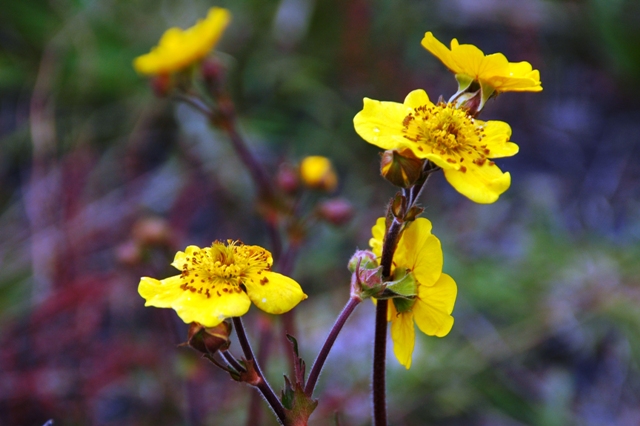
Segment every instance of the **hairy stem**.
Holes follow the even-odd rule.
[[[310,372],[304,391],[307,396],[311,397],[315,388],[318,379],[327,357],[338,335],[349,317],[353,312],[355,308],[362,300],[357,297],[351,297],[336,320],[316,359]]]

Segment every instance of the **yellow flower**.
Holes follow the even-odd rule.
[[[134,61],[133,66],[137,72],[148,75],[169,74],[183,69],[203,58],[214,48],[231,19],[230,12],[226,9],[214,7],[210,9],[206,18],[197,22],[194,26],[185,30],[175,27],[168,29],[162,36],[157,46],[148,53],[138,57]]]
[[[539,70],[533,70],[531,64],[525,61],[516,63],[508,61],[504,54],[498,53],[486,55],[474,45],[466,44],[460,45],[456,39],[451,40],[451,50],[435,38],[431,32],[427,32],[422,41],[422,46],[438,58],[455,74],[460,84],[460,89],[459,93],[467,89],[474,80],[482,87],[483,103],[495,92],[497,93],[511,91],[529,91],[536,92],[542,90]]]
[[[393,298],[388,305],[388,319],[391,323],[391,335],[394,346],[394,353],[399,362],[408,369],[410,368],[415,341],[415,331],[414,322],[423,333],[440,337],[446,336],[450,331],[454,322],[452,313],[457,293],[456,283],[449,275],[442,273],[443,257],[440,242],[431,232],[431,222],[424,218],[418,218],[407,227],[401,236],[394,256],[392,270],[401,269],[410,271],[417,284],[417,296],[411,299]],[[370,245],[374,253],[380,258],[385,230],[385,218],[379,218],[372,230]]]
[[[322,190],[329,192],[333,191],[336,187],[338,182],[336,173],[331,162],[328,158],[321,156],[308,156],[301,161],[300,168],[300,175],[303,182],[309,187]]]
[[[429,160],[443,169],[446,180],[459,192],[478,203],[493,203],[510,186],[511,178],[509,173],[504,173],[489,159],[512,156],[518,152],[518,146],[510,141],[511,129],[509,125],[500,121],[481,121],[470,116],[465,109],[460,109],[451,104],[440,103],[433,105],[424,90],[415,90],[408,94],[403,104],[394,102],[383,102],[365,98],[363,110],[354,117],[355,130],[366,141],[385,150],[394,149],[400,151],[404,148],[410,149],[416,157]]]
[[[146,277],[141,278],[138,289],[139,293],[146,301],[145,306],[152,306],[162,308],[173,308],[185,323],[197,322],[206,327],[213,327],[222,322],[225,318],[242,316],[247,312],[252,302],[263,311],[273,314],[281,314],[290,310],[307,297],[297,282],[286,276],[270,271],[273,260],[270,252],[261,247],[244,245],[240,242],[228,240],[226,244],[219,241],[214,242],[211,247],[201,248],[189,245],[184,252],[178,252],[172,264],[176,268],[181,271],[180,275],[173,276],[162,280]]]

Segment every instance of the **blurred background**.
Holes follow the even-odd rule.
[[[240,114],[242,131],[261,160],[273,171],[285,160],[295,163],[307,155],[325,155],[333,160],[341,180],[336,194],[353,202],[357,214],[346,227],[317,226],[304,242],[293,274],[310,297],[299,310],[298,341],[309,366],[333,321],[348,298],[349,273],[345,266],[355,247],[366,248],[373,223],[395,190],[378,175],[379,150],[361,140],[353,130],[352,117],[361,109],[363,97],[400,102],[410,90],[424,87],[433,99],[455,93],[457,83],[443,65],[419,45],[426,30],[448,45],[452,38],[479,46],[485,53],[502,52],[512,61],[526,60],[542,72],[542,93],[507,93],[490,102],[480,118],[508,121],[521,153],[498,164],[512,175],[513,186],[493,205],[475,205],[448,186],[440,173],[431,179],[421,201],[445,250],[445,269],[460,286],[453,331],[442,340],[418,334],[411,371],[388,356],[389,416],[393,425],[640,425],[640,102],[640,2],[633,0],[279,0],[242,0],[210,2],[198,0],[23,0],[3,3],[0,13],[0,425],[38,426],[53,418],[55,425],[243,425],[253,389],[237,384],[189,349],[175,347],[186,338],[186,327],[171,310],[147,308],[136,292],[140,276],[164,277],[175,274],[169,264],[176,250],[229,238],[269,247],[264,225],[254,210],[254,189],[226,140],[189,107],[155,97],[147,81],[132,70],[131,59],[148,51],[169,26],[191,27],[212,5],[230,8],[234,17],[217,50],[228,69],[227,84]],[[369,387],[373,333],[373,305],[367,301],[357,308],[334,347],[315,395],[321,398],[311,425],[333,424],[337,413],[341,425],[370,425]],[[273,339],[266,371],[277,390],[287,369],[279,339]],[[279,322],[252,309],[245,319],[251,334]],[[266,412],[264,425],[276,424]]]

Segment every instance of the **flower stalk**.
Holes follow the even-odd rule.
[[[249,383],[258,389],[274,412],[280,423],[284,425],[286,416],[284,407],[265,378],[255,357],[249,341],[241,317],[234,317],[233,321],[237,336],[240,343],[247,362],[247,370],[253,370],[258,379],[253,383]]]
[[[319,377],[328,355],[337,337],[347,320],[361,301],[363,300],[356,296],[351,296],[349,300],[341,312],[336,320],[319,353],[318,354],[310,372],[304,389],[305,393],[308,397],[312,396]]]

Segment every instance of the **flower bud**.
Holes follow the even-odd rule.
[[[150,81],[150,83],[152,90],[157,97],[161,98],[165,97],[169,95],[173,88],[173,82],[171,76],[168,74],[160,74],[153,77]]]
[[[231,323],[224,320],[223,322],[213,327],[205,327],[198,323],[194,322],[190,324],[188,332],[188,339],[186,344],[197,351],[207,355],[213,354],[218,351],[224,351],[229,347],[230,343],[229,336],[232,329]]]
[[[290,194],[295,192],[298,188],[300,183],[298,174],[291,165],[285,163],[280,166],[276,175],[276,182],[279,188],[284,192]]]
[[[141,248],[139,244],[131,240],[129,240],[117,246],[115,251],[116,259],[121,263],[128,266],[135,266],[140,264],[142,260],[142,252]]]
[[[300,176],[304,184],[310,188],[330,192],[336,188],[338,181],[337,175],[330,160],[328,158],[321,156],[309,156],[304,158],[300,164]]]
[[[354,210],[352,204],[347,200],[343,198],[333,198],[320,203],[317,210],[317,215],[333,225],[340,226],[345,224],[351,220],[354,214]]]
[[[133,226],[132,235],[134,241],[142,246],[159,245],[165,245],[169,243],[171,239],[171,231],[166,220],[158,217],[147,217],[138,220]]]
[[[349,261],[348,266],[349,271],[353,273],[359,268],[362,269],[374,269],[378,267],[377,259],[374,253],[368,250],[357,250],[354,254]]]
[[[410,149],[402,149],[401,151],[393,150],[387,150],[382,155],[381,166],[380,170],[383,177],[396,186],[407,188],[413,185],[421,177],[424,161],[416,157]]]

